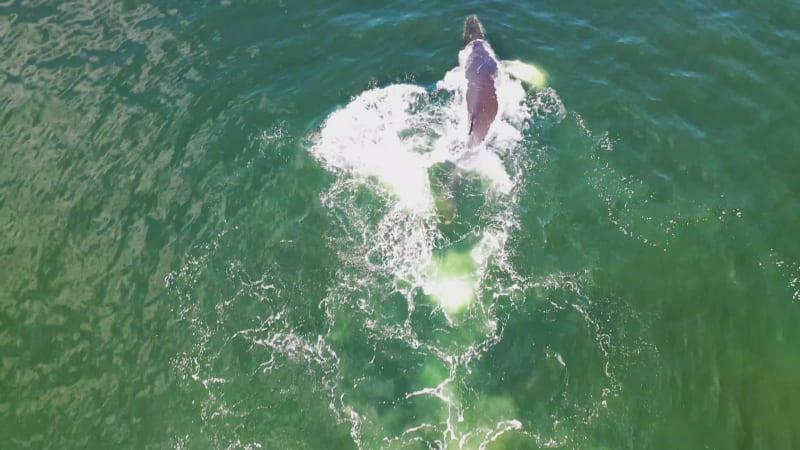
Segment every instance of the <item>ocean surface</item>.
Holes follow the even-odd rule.
[[[800,445],[800,5],[797,1],[482,1],[448,2],[261,1],[11,0],[0,3],[0,447],[4,449],[798,449]],[[479,14],[497,58],[531,63],[547,74],[546,86],[533,87],[501,72],[501,114],[485,146],[472,153],[464,149],[467,125],[459,56],[464,18]]]

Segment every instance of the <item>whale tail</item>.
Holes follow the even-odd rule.
[[[470,15],[465,22],[463,39],[464,37],[464,46],[477,39],[486,40],[485,34],[485,30],[482,24],[476,15]]]

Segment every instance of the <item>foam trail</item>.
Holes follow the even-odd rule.
[[[459,446],[457,442],[482,436],[476,444],[491,442],[504,432],[520,428],[514,417],[499,417],[496,426],[482,425],[476,429],[464,429],[464,406],[458,390],[460,368],[467,368],[470,361],[500,339],[491,301],[485,306],[481,297],[491,263],[500,263],[503,271],[513,270],[507,262],[506,241],[517,222],[515,208],[520,177],[517,148],[522,140],[524,128],[531,115],[527,94],[520,81],[510,77],[500,68],[497,85],[499,111],[483,145],[467,150],[468,121],[465,97],[466,81],[463,64],[468,56],[469,48],[459,54],[460,65],[448,72],[431,93],[416,85],[398,84],[363,91],[342,108],[332,113],[325,121],[310,150],[313,156],[339,176],[322,201],[339,219],[344,231],[331,239],[344,265],[342,283],[331,291],[323,303],[330,318],[335,317],[339,307],[364,293],[385,291],[387,275],[395,280],[391,288],[408,301],[408,317],[402,327],[397,324],[382,325],[372,320],[368,311],[365,318],[377,339],[399,339],[408,343],[409,347],[444,364],[448,376],[406,394],[405,401],[441,401],[446,417],[413,423],[400,435],[383,437],[384,442],[406,443],[422,441],[428,443],[431,430],[443,433],[435,441],[440,448]],[[481,179],[483,203],[475,217],[462,218],[472,229],[467,244],[449,241],[441,231],[431,187],[429,168],[441,163],[453,163],[457,177]],[[433,301],[459,339],[434,342],[418,335],[411,320],[419,293]],[[342,416],[351,418],[353,438],[361,447],[364,437],[384,435],[379,422],[369,418],[371,414],[339,396]],[[382,201],[380,207],[357,200],[365,187]]]

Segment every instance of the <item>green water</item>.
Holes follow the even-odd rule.
[[[464,2],[141,2],[9,1],[0,10],[0,448],[360,448],[619,449],[800,449],[800,168],[800,52],[800,3],[784,2]],[[462,22],[469,13],[479,13],[499,57],[534,62],[549,73],[549,90],[527,93],[534,114],[520,126],[521,140],[505,161],[518,175],[511,200],[489,199],[479,182],[468,176],[453,185],[458,220],[436,229],[436,252],[472,246],[498,216],[512,221],[502,252],[485,267],[477,297],[466,312],[451,321],[419,287],[386,271],[383,258],[396,248],[392,231],[416,229],[392,218],[392,198],[374,184],[326,166],[313,153],[327,118],[367,89],[411,82],[434,93],[437,81],[457,65]]]

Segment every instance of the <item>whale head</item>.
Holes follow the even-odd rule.
[[[476,15],[470,15],[465,22],[463,39],[464,37],[464,46],[477,39],[486,40],[484,27]]]

